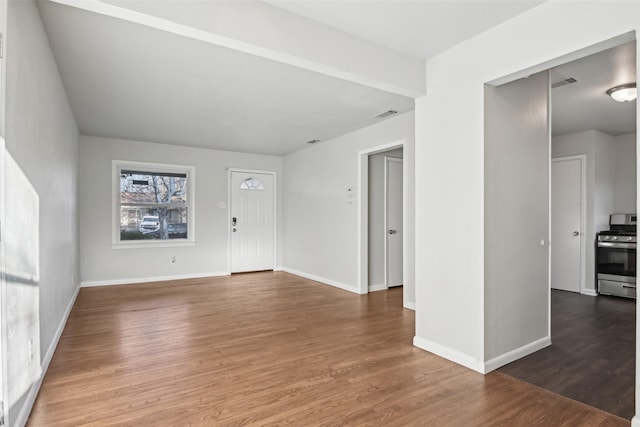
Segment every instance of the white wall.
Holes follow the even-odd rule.
[[[371,155],[369,158],[369,221],[368,225],[369,233],[369,254],[368,277],[369,287],[377,287],[384,286],[385,280],[384,274],[386,261],[384,255],[384,248],[386,237],[386,232],[384,223],[385,213],[385,209],[384,196],[386,183],[384,178],[385,162],[385,157],[403,158],[403,149],[396,149],[385,152]]]
[[[104,284],[133,282],[156,278],[163,279],[217,275],[228,273],[228,225],[227,208],[219,208],[219,202],[228,203],[228,168],[236,168],[275,171],[278,179],[278,217],[280,217],[282,201],[280,188],[282,179],[282,161],[280,157],[229,152],[152,143],[80,136],[80,220],[81,274],[83,284]],[[195,166],[195,245],[188,246],[133,249],[112,249],[112,160],[124,160]],[[175,265],[170,263],[171,256],[176,258]],[[278,230],[282,229],[280,220]]]
[[[416,344],[480,371],[484,365],[485,328],[483,322],[485,307],[489,307],[484,300],[484,127],[483,84],[503,77],[517,74],[523,76],[569,60],[566,55],[640,28],[640,2],[575,2],[549,1],[483,33],[426,62],[427,95],[416,100],[416,190],[416,246],[416,319]],[[460,256],[464,256],[464,268],[460,268]],[[445,228],[443,224],[456,224]]]
[[[614,164],[613,168],[614,172],[614,211],[618,213],[632,213],[636,212],[636,195],[637,191],[636,178],[637,171],[636,160],[636,134],[630,134],[619,136],[614,138]]]
[[[485,173],[484,177],[485,193],[485,284],[484,298],[485,306],[485,371],[498,367],[550,344],[549,327],[549,204],[550,198],[549,185],[549,72],[545,71],[498,87],[485,86]]]
[[[414,122],[413,111],[377,124],[288,155],[284,159],[284,234],[282,266],[287,270],[318,278],[333,285],[356,291],[358,274],[358,235],[357,231],[358,217],[357,194],[359,151],[389,143],[405,140],[404,165],[409,176],[413,177]],[[413,254],[413,179],[409,179],[408,198],[405,204],[410,215],[405,228],[409,249],[406,255],[409,273],[404,286],[405,302],[414,302]],[[352,203],[348,203],[348,188],[353,192]]]
[[[15,289],[29,287],[37,301],[26,302],[9,294],[9,325],[13,315],[18,315],[13,336],[23,336],[19,329],[25,325],[39,323],[40,354],[37,354],[37,337],[34,337],[35,351],[34,363],[47,363],[52,354],[68,310],[76,294],[79,278],[79,262],[77,220],[77,168],[78,132],[34,1],[11,1],[8,8],[6,122],[7,161],[11,164],[7,171],[7,193],[13,195],[7,206],[6,215],[7,223],[20,224],[26,227],[21,240],[19,232],[7,234],[6,246],[14,248],[7,256],[7,265],[13,264],[19,274],[12,286],[9,278],[7,284]],[[9,425],[25,423],[33,395],[26,399],[10,395]],[[26,342],[13,342],[10,335],[8,357],[16,356],[20,359],[8,365],[21,370],[29,368]],[[19,206],[39,206],[38,212],[19,210]],[[39,312],[21,311],[25,307],[39,307]],[[36,247],[29,247],[29,237],[33,235]],[[19,254],[28,254],[29,259],[16,260]],[[34,265],[36,272],[25,269],[24,265]],[[10,236],[18,236],[12,243]],[[10,370],[9,381],[13,378]]]

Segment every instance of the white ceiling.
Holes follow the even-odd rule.
[[[550,77],[553,83],[572,77],[578,82],[552,89],[552,135],[562,135],[582,131],[595,129],[613,136],[636,133],[636,102],[619,103],[614,101],[605,93],[609,88],[623,84],[635,82],[636,76],[636,54],[635,41],[553,68]]]
[[[492,27],[544,2],[545,1],[509,0],[495,0],[491,1],[479,0],[417,0],[373,1],[351,0],[330,1],[324,0],[266,0],[271,4],[398,51],[419,58],[428,59]]]
[[[413,99],[364,86],[321,74],[110,17],[50,2],[41,2],[40,11],[80,133],[87,135],[138,140],[235,151],[279,155],[307,147],[306,141],[314,139],[326,140],[378,122],[374,116],[390,109],[403,113],[414,109]]]
[[[149,27],[53,2],[39,2],[40,12],[81,134],[253,153],[281,155],[307,147],[306,141],[316,139],[323,141],[379,122],[375,115],[391,108],[401,113],[414,110],[413,99]],[[542,1],[392,1],[273,1],[269,3],[369,40],[420,58],[428,58],[536,5]],[[576,77],[581,83],[553,90],[553,134],[569,133],[590,126],[611,134],[627,133],[635,123],[633,106],[616,104],[601,93],[613,85],[629,81],[632,49],[626,48],[615,54],[582,60],[554,69],[554,78]]]

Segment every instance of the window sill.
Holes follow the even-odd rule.
[[[151,248],[178,247],[195,246],[197,241],[191,240],[180,240],[176,239],[174,240],[167,240],[147,241],[143,242],[139,241],[125,242],[116,242],[112,243],[112,249],[128,249]]]

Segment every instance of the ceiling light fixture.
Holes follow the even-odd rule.
[[[635,100],[637,97],[637,92],[636,83],[631,83],[627,84],[621,85],[611,88],[605,92],[613,99],[618,102],[627,102]]]

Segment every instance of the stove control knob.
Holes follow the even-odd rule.
[[[604,240],[606,241],[610,240],[610,236],[604,236]]]
[[[618,236],[614,236],[613,235],[612,240],[617,241],[618,240]]]
[[[632,241],[633,239],[633,237],[632,236],[628,236],[626,240],[628,241]]]

